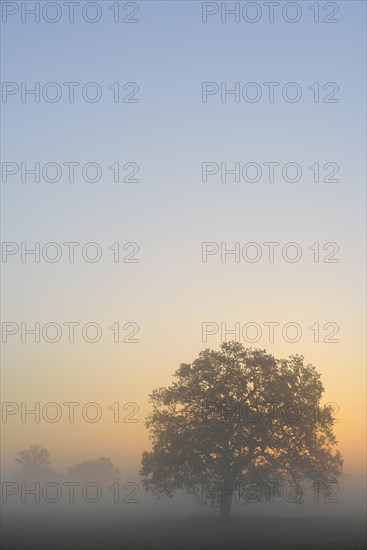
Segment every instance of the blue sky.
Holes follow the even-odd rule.
[[[97,241],[107,249],[114,241],[140,243],[140,264],[116,265],[104,259],[99,264],[23,263],[13,257],[3,267],[5,292],[2,319],[50,320],[59,319],[137,319],[145,329],[145,338],[138,350],[125,352],[120,359],[111,351],[111,366],[103,364],[107,394],[114,389],[117,361],[129,362],[123,383],[143,397],[156,385],[157,376],[162,385],[180,361],[190,361],[201,348],[201,322],[207,320],[299,319],[304,322],[336,320],[344,327],[344,340],[336,349],[316,349],[306,342],[300,350],[319,366],[325,376],[325,383],[342,401],[345,384],[345,362],[352,352],[355,375],[347,390],[346,404],[362,385],[363,325],[363,248],[365,153],[365,30],[365,2],[339,1],[339,24],[313,23],[310,2],[301,1],[303,15],[299,23],[289,24],[279,18],[271,25],[264,17],[258,24],[223,22],[216,16],[202,24],[201,1],[139,1],[139,24],[112,24],[108,1],[104,1],[102,21],[91,25],[77,17],[74,23],[22,23],[16,15],[3,25],[2,81],[40,83],[99,82],[104,94],[100,103],[87,103],[79,98],[75,103],[21,102],[18,94],[2,104],[3,162],[98,162],[105,172],[101,182],[22,183],[15,177],[3,184],[3,241],[32,242]],[[236,242],[297,241],[306,249],[313,243],[335,241],[340,245],[339,264],[315,264],[307,259],[296,265],[283,263],[255,265],[201,261],[201,241]],[[72,361],[74,372],[86,373],[90,361],[103,362],[78,347],[77,360],[66,348],[55,357],[53,373],[48,372],[49,352],[35,354],[19,346],[8,353],[6,374],[13,397],[22,399],[28,394],[31,377],[39,382],[40,393],[48,391],[47,376],[58,398],[67,385],[63,378]],[[221,183],[219,179],[201,182],[201,162],[205,162],[299,162],[306,176],[299,182]],[[275,103],[220,102],[219,95],[201,103],[202,82],[261,83],[268,82],[298,82],[304,94],[298,103],[285,102],[277,92]],[[115,162],[139,163],[139,184],[113,184],[107,167]],[[340,183],[312,183],[308,167],[316,161],[340,164]],[[114,103],[108,87],[118,81],[139,83],[139,104]],[[338,103],[314,103],[309,87],[314,83],[338,82]],[[89,390],[101,380],[100,363],[91,368]],[[279,345],[274,352],[286,355],[291,348]],[[153,375],[150,364],[160,364]]]

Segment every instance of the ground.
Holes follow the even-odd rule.
[[[361,550],[366,548],[363,518],[331,518],[307,518],[299,519],[280,518],[233,519],[226,525],[215,519],[199,518],[163,521],[159,520],[149,521],[114,522],[75,519],[66,523],[61,520],[43,521],[41,517],[36,520],[7,521],[2,535],[3,549],[10,550],[112,550],[118,549],[135,550],[243,550]]]

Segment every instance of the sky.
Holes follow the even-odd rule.
[[[221,4],[195,1],[154,1],[120,2],[120,22],[113,22],[112,1],[96,2],[101,19],[94,24],[82,19],[81,4],[76,7],[74,24],[69,22],[67,7],[59,1],[61,20],[50,24],[57,11],[41,12],[39,23],[21,13],[23,3],[3,2],[2,47],[2,242],[2,330],[20,329],[2,344],[2,401],[30,408],[56,401],[63,410],[60,422],[21,420],[20,412],[9,417],[3,428],[4,469],[11,474],[15,452],[36,442],[48,448],[59,470],[86,459],[108,456],[127,473],[139,471],[141,453],[151,447],[143,420],[151,409],[147,398],[154,388],[167,385],[180,363],[193,361],[204,347],[218,349],[222,339],[221,324],[230,328],[239,322],[242,344],[263,348],[281,359],[299,353],[321,373],[326,401],[337,405],[335,430],[348,474],[364,473],[365,451],[364,181],[365,177],[365,2],[337,1],[338,13],[333,16],[326,2],[320,2],[320,22],[315,24],[311,1],[298,1],[299,22],[286,22],[298,14],[281,1],[270,24],[265,2],[256,2],[260,21],[252,23],[229,15],[221,22]],[[260,181],[221,180],[220,163],[261,166]],[[246,249],[246,243],[255,243],[262,256],[257,263],[227,255],[222,262],[220,250]],[[86,422],[80,411],[90,402],[97,403],[104,414],[99,422]],[[262,337],[254,343],[244,341],[241,329],[250,322],[261,326]],[[92,322],[101,329],[101,339],[94,343],[83,340],[81,328]],[[122,419],[137,406],[137,423],[113,422],[112,404],[118,403]],[[296,162],[303,173],[298,182],[284,181],[282,168]],[[287,243],[296,243],[302,255],[298,262],[286,261],[281,253]],[[286,323],[297,323],[303,333],[296,343],[281,335]],[[21,322],[29,328],[40,322],[40,343],[29,334],[22,343]],[[284,100],[288,83],[296,83],[303,96],[296,102]],[[64,402],[79,402],[75,424],[68,422]],[[28,250],[40,242],[40,262],[21,254],[22,241]],[[54,327],[41,333],[47,323],[56,323],[63,330],[58,342],[51,343]],[[202,181],[203,162],[218,166],[218,172]],[[21,96],[22,83],[28,89],[40,85],[39,103],[31,95]],[[203,341],[203,323],[214,323],[218,331]],[[246,100],[255,89],[246,84],[255,82],[262,95],[256,103]],[[69,343],[67,322],[76,322],[75,342]],[[60,180],[53,182],[55,165],[42,173],[49,162],[62,167]],[[69,102],[66,82],[75,82],[75,102]],[[278,163],[272,183],[266,175],[268,162]],[[215,243],[212,254],[203,261],[203,243]],[[267,242],[276,242],[274,262],[268,260]],[[276,82],[274,101],[269,103],[267,82]],[[271,343],[265,323],[279,323]],[[202,99],[203,83],[216,83],[207,89],[219,91]],[[75,262],[68,261],[68,242],[75,242]],[[99,167],[101,178],[94,182],[93,166],[83,173],[86,163]],[[111,165],[120,164],[120,181],[114,183]],[[40,182],[26,171],[40,163]],[[221,96],[220,89],[233,90],[237,84],[242,94]],[[113,323],[120,323],[120,343],[114,342]],[[74,181],[69,181],[67,163],[76,163]],[[103,94],[98,102],[89,101],[97,87]],[[314,182],[314,164],[319,162],[320,182]],[[203,10],[219,9],[203,23]],[[139,165],[132,182],[121,180]],[[138,327],[134,342],[121,341]],[[97,252],[103,254],[98,262],[84,260]],[[59,262],[47,261],[56,251],[62,251]],[[60,101],[52,102],[54,90],[61,90]],[[314,329],[318,322],[320,341],[314,342]],[[120,262],[115,262],[116,246],[119,242]],[[119,82],[120,102],[114,102],[117,86]],[[138,19],[136,23],[122,22],[123,17]],[[94,339],[93,326],[85,334]],[[313,101],[318,87],[321,100]],[[323,18],[339,20],[334,23],[323,22]],[[93,18],[93,5],[86,17]],[[328,175],[338,181],[323,181]],[[316,247],[321,255],[314,261]]]

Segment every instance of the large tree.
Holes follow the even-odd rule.
[[[287,360],[279,360],[259,349],[246,349],[238,342],[228,342],[221,345],[220,351],[205,349],[193,363],[181,365],[174,374],[174,381],[169,387],[156,389],[150,396],[153,409],[146,421],[153,447],[152,451],[143,453],[141,473],[145,489],[156,495],[165,494],[172,497],[174,490],[181,489],[194,496],[198,501],[220,506],[220,515],[225,518],[231,516],[232,490],[243,497],[243,493],[237,488],[249,483],[272,485],[273,494],[280,496],[280,489],[283,483],[335,482],[341,473],[342,461],[339,451],[335,449],[336,441],[333,431],[333,419],[330,406],[320,406],[324,390],[320,377],[313,365],[305,364],[302,356],[292,356]]]

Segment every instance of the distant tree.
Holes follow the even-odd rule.
[[[210,505],[220,505],[220,516],[227,519],[231,513],[232,496],[230,492],[245,483],[276,483],[275,495],[280,496],[280,485],[286,482],[335,482],[342,471],[342,459],[339,451],[335,450],[336,441],[333,431],[333,417],[329,406],[321,407],[320,401],[324,391],[320,376],[312,365],[305,365],[303,357],[295,355],[286,360],[279,360],[261,350],[246,349],[238,342],[228,342],[221,345],[220,351],[204,350],[193,363],[181,365],[174,375],[174,382],[168,387],[154,390],[150,397],[153,409],[146,422],[152,442],[153,451],[143,453],[141,472],[144,488],[158,497],[162,494],[172,496],[175,490],[181,489],[194,496],[199,502],[203,502],[203,490]]]
[[[48,478],[54,477],[55,471],[51,466],[52,462],[50,458],[49,451],[39,445],[35,444],[28,448],[17,452],[15,460],[19,469],[15,474],[15,478],[20,479],[27,479],[37,481]]]
[[[89,460],[79,463],[74,466],[67,469],[67,477],[70,479],[83,481],[87,482],[92,481],[103,483],[112,483],[119,480],[120,472],[119,468],[115,467],[113,463],[109,458],[103,457],[96,460]]]

